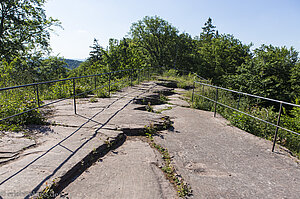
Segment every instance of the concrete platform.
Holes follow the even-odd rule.
[[[160,115],[134,109],[139,105],[132,103],[135,99],[151,93],[151,89],[160,89],[154,82],[142,83],[141,85],[127,88],[120,92],[113,94],[111,98],[98,99],[98,102],[93,103],[86,99],[77,99],[77,115],[74,114],[73,105],[73,100],[65,100],[52,106],[52,113],[49,117],[48,121],[52,124],[43,132],[39,134],[35,134],[32,141],[22,137],[16,139],[18,141],[13,151],[11,149],[13,145],[3,139],[0,147],[2,156],[6,152],[14,152],[22,150],[15,159],[2,164],[0,174],[0,194],[1,198],[29,198],[34,196],[55,181],[57,182],[73,168],[77,168],[78,164],[92,152],[102,146],[111,146],[123,133],[122,128],[142,128],[153,123],[158,123],[163,122]],[[35,147],[24,150],[22,149],[35,143]]]
[[[127,141],[119,148],[110,152],[106,157],[102,158],[91,167],[78,177],[75,181],[65,188],[58,198],[70,198],[74,199],[91,198],[129,199],[173,199],[177,197],[176,192],[174,188],[165,177],[163,172],[158,167],[160,155],[148,145],[149,144],[136,138]]]
[[[263,139],[243,131],[235,127],[230,126],[228,122],[219,115],[215,119],[212,112],[198,110],[177,106],[176,108],[162,112],[172,118],[174,131],[164,131],[160,137],[155,137],[155,141],[169,150],[170,154],[174,157],[174,161],[177,169],[188,183],[189,182],[193,190],[193,198],[201,199],[214,198],[224,198],[228,199],[239,198],[261,198],[268,199],[281,198],[298,199],[300,195],[300,165],[298,160],[285,151],[277,147],[275,153],[271,152],[272,142]]]

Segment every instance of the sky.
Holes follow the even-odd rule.
[[[106,47],[110,38],[121,39],[127,35],[133,22],[141,20],[146,16],[159,16],[173,25],[181,32],[189,33],[192,37],[199,36],[205,23],[210,16],[220,34],[231,34],[245,44],[254,43],[252,49],[256,48],[263,44],[278,46],[294,47],[300,53],[300,0],[189,0],[82,0],[48,0],[45,6],[47,15],[60,20],[63,28],[54,28],[54,33],[51,33],[50,43],[53,50],[52,54],[71,59],[84,59],[89,56],[90,48],[95,37],[101,46]]]

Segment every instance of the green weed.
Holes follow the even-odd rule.
[[[176,170],[173,166],[172,163],[172,159],[167,149],[158,144],[155,143],[152,138],[152,140],[150,140],[150,145],[158,151],[161,155],[164,162],[164,166],[161,168],[162,170],[166,175],[169,181],[173,184],[174,184],[177,190],[178,196],[183,198],[191,194],[191,188],[184,180],[180,175],[178,175]]]
[[[94,97],[93,97],[91,98],[90,98],[89,102],[94,103],[98,102],[98,99]]]
[[[153,107],[151,106],[151,102],[148,102],[148,103],[145,108],[147,108],[145,109],[149,112],[153,112]]]

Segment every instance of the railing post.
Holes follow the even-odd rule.
[[[141,70],[137,69],[137,72],[138,84],[140,83],[140,74],[139,76],[140,72],[139,71]]]
[[[194,101],[194,92],[195,86],[195,82],[194,80],[193,85],[192,98],[192,104]]]
[[[94,76],[94,88],[96,91],[97,85],[97,78],[96,80],[97,76]]]
[[[40,107],[40,103],[39,94],[38,84],[36,84],[35,88],[36,86],[36,95],[38,106],[39,107]]]
[[[132,73],[133,69],[131,69],[130,72],[130,80],[131,84],[130,82],[131,88],[133,86],[132,82],[132,78],[133,74]]]
[[[273,143],[272,150],[273,153],[274,151],[275,145],[277,137],[277,132],[278,134],[279,127],[278,127],[280,123],[280,119],[282,111],[282,103],[281,101],[280,105],[278,118],[277,122],[277,126],[275,132]]]
[[[238,104],[237,105],[237,110],[239,110],[239,107],[241,95],[239,92]]]
[[[108,91],[110,97],[111,84],[111,73],[109,73],[109,80]]]
[[[218,88],[216,88],[216,93],[215,100],[214,113],[214,117],[216,117],[217,106],[218,94]]]
[[[73,79],[73,95],[74,109],[74,113],[77,114],[76,105],[76,90],[75,79]]]

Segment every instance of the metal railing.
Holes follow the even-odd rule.
[[[29,109],[25,111],[12,115],[5,117],[0,119],[0,123],[1,122],[6,120],[29,112],[52,104],[60,102],[67,99],[73,98],[74,112],[77,115],[76,102],[76,97],[89,93],[102,88],[107,87],[109,96],[111,92],[111,86],[125,81],[130,81],[130,84],[132,87],[135,76],[139,84],[141,77],[147,77],[149,81],[152,72],[154,71],[149,69],[161,69],[160,74],[164,67],[146,67],[148,68],[134,69],[129,69],[116,71],[85,76],[67,78],[63,79],[48,81],[16,86],[8,87],[4,88],[0,88],[0,92],[5,91],[17,89],[21,88],[34,87],[36,98],[37,107]],[[260,121],[270,125],[276,127],[274,136],[273,141],[272,151],[274,151],[275,143],[276,143],[278,130],[281,129],[294,134],[300,136],[300,134],[284,127],[280,126],[280,121],[283,109],[283,105],[288,105],[296,107],[300,107],[300,105],[259,96],[237,91],[208,84],[210,81],[203,78],[196,73],[185,70],[174,68],[176,70],[185,73],[194,75],[195,79],[197,78],[203,82],[194,81],[193,85],[192,100],[193,103],[195,95],[201,97],[214,103],[214,117],[216,117],[217,109],[217,105],[220,105],[246,115]],[[241,95],[243,95],[256,98],[273,102],[279,104],[279,109],[278,116],[276,124],[270,122],[252,115],[241,110],[240,109],[240,103]],[[68,97],[52,101],[46,104],[41,104],[39,86],[52,83],[62,82],[66,82],[71,80],[72,86],[72,95]],[[218,94],[220,89],[222,90],[238,94],[238,103],[236,108],[230,106],[222,103],[218,101],[219,97]],[[76,80],[87,78],[92,78],[90,77],[94,77],[94,88],[80,93],[76,93]],[[215,100],[200,94],[195,90],[196,84],[200,85],[205,86],[215,89]],[[127,72],[128,78],[120,81],[112,82],[112,75],[123,72]],[[108,81],[105,85],[97,86],[97,78],[106,74]]]
[[[38,109],[47,106],[60,102],[67,99],[73,98],[74,112],[77,115],[76,102],[76,97],[89,93],[102,88],[107,87],[109,96],[111,92],[111,86],[122,82],[130,80],[130,84],[132,87],[134,79],[137,79],[138,83],[142,80],[142,75],[150,80],[151,74],[155,71],[149,69],[155,69],[160,67],[146,67],[148,68],[134,69],[129,69],[121,70],[110,72],[84,76],[74,77],[56,80],[41,82],[34,83],[10,87],[0,88],[0,94],[4,91],[14,90],[15,89],[33,87],[35,94],[35,99],[37,106],[33,108],[2,118],[0,118],[0,122],[2,122],[9,119]],[[46,104],[41,104],[40,91],[39,87],[42,85],[61,82],[66,82],[70,81],[72,85],[72,95],[64,98],[53,101]],[[76,93],[76,80],[88,78],[94,78],[94,88],[80,93]],[[129,77],[119,81],[112,82],[113,76],[118,73],[122,73],[126,72],[128,73],[122,77],[128,76]],[[108,80],[109,81],[105,84],[97,87],[97,81],[98,77],[106,75]]]
[[[280,121],[283,109],[283,105],[287,105],[295,107],[300,107],[300,105],[295,104],[278,100],[268,98],[255,95],[242,92],[216,86],[209,84],[197,81],[194,81],[192,96],[192,102],[194,102],[194,96],[196,95],[201,97],[214,103],[214,117],[216,117],[217,109],[217,105],[220,105],[246,115],[260,121],[270,125],[276,127],[273,140],[272,152],[274,152],[274,149],[277,138],[278,130],[281,129],[293,134],[300,136],[300,134],[296,132],[281,126],[280,125]],[[266,100],[274,103],[278,103],[279,105],[279,109],[278,116],[276,124],[270,122],[252,115],[241,110],[240,109],[240,103],[241,95],[252,97],[259,99]],[[237,103],[238,103],[236,108],[230,106],[225,104],[218,101],[219,97],[218,94],[219,90],[222,90],[238,94],[238,99]],[[203,87],[203,92],[205,86],[215,89],[215,99],[212,99],[203,95],[203,93],[201,94],[197,93],[195,89],[196,88],[196,84],[204,86]]]

